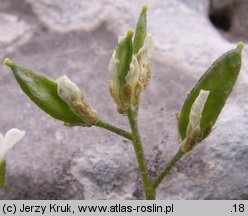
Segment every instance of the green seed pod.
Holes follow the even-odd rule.
[[[5,181],[5,161],[3,160],[1,161],[0,162],[0,188],[4,187]]]
[[[126,37],[120,41],[116,50],[115,57],[118,61],[119,59],[118,78],[118,82],[119,92],[121,92],[121,88],[126,84],[126,77],[128,72],[130,68],[130,64],[132,60],[133,47],[132,44],[133,30],[129,30]]]
[[[151,35],[147,30],[147,21],[146,17],[147,7],[145,4],[143,7],[136,26],[136,30],[133,45],[133,50],[134,54],[138,61],[139,65],[140,72],[139,75],[139,82],[143,85],[143,89],[145,89],[148,84],[152,74],[151,66],[150,62],[151,60],[151,56],[154,45],[153,40]]]
[[[135,34],[133,45],[133,50],[134,54],[138,53],[139,49],[143,46],[145,38],[146,38],[147,30],[147,21],[146,17],[147,7],[145,4],[142,8],[142,10],[137,22]]]
[[[193,104],[195,100],[199,94],[200,90],[205,90],[210,92],[202,113],[200,123],[200,135],[201,139],[199,142],[207,136],[211,130],[209,128],[213,126],[217,119],[231,92],[239,74],[241,66],[241,52],[244,45],[240,42],[236,48],[226,53],[216,60],[213,64],[204,74],[193,89],[192,89],[185,102],[180,113],[178,127],[181,140],[182,141],[186,138],[186,134],[189,121],[189,115]]]
[[[10,67],[17,81],[22,89],[31,100],[41,109],[48,114],[54,118],[65,122],[72,125],[84,125],[85,123],[81,118],[71,111],[69,107],[59,96],[57,92],[57,85],[56,81],[51,79],[44,75],[33,71],[24,67],[15,64],[9,59],[5,59],[4,64]]]

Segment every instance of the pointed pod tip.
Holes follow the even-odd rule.
[[[146,13],[148,8],[146,4],[145,3],[142,7],[142,12],[140,13]]]
[[[239,42],[237,46],[237,49],[238,47],[241,51],[243,49],[245,45],[244,44],[243,42]]]
[[[127,33],[127,38],[132,38],[134,33],[134,30],[130,28]]]
[[[4,64],[11,68],[11,67],[15,66],[14,65],[13,61],[8,58],[5,58],[3,62]]]

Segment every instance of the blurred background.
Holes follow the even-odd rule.
[[[7,57],[17,63],[43,73],[55,79],[65,74],[80,87],[102,119],[129,131],[127,119],[117,113],[115,105],[108,91],[108,62],[117,44],[118,36],[124,34],[129,27],[134,28],[142,6],[145,2],[148,6],[148,28],[155,42],[155,46],[152,59],[153,75],[142,102],[139,115],[139,123],[145,151],[152,177],[156,177],[179,148],[175,113],[180,110],[186,96],[201,76],[216,59],[225,52],[235,47],[239,41],[248,42],[248,0],[168,0],[164,1],[98,0],[39,0],[0,0],[0,61]],[[9,129],[15,127],[26,131],[26,135],[7,155],[7,174],[6,185],[0,192],[0,199],[144,199],[132,144],[125,139],[102,129],[96,128],[64,127],[63,123],[52,119],[37,108],[21,90],[9,69],[1,63],[0,68],[0,131],[3,135]],[[237,83],[234,90],[217,122],[211,135],[195,149],[180,161],[157,191],[157,199],[248,199],[248,82],[247,47],[243,52],[243,66]]]

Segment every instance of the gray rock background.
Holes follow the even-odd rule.
[[[130,27],[134,27],[141,7],[144,3],[148,3],[148,27],[155,40],[155,47],[153,57],[153,77],[148,87],[140,109],[139,123],[144,144],[144,148],[152,176],[155,177],[178,149],[178,142],[175,113],[180,110],[187,93],[216,58],[228,50],[235,47],[239,40],[248,42],[247,13],[248,2],[244,0],[201,0],[133,1],[93,0],[89,1],[73,0],[36,1],[32,0],[0,0],[0,57],[1,61],[6,57],[31,68],[42,72],[55,79],[65,74],[80,86],[103,119],[129,131],[127,119],[118,114],[108,91],[108,62],[117,42],[117,36],[124,33]],[[0,65],[0,130],[3,134],[9,129],[15,127],[26,131],[26,135],[7,155],[7,182],[5,188],[0,191],[0,199],[143,199],[143,195],[132,145],[125,139],[98,128],[64,127],[62,123],[51,119],[37,108],[22,92],[10,72],[4,65]],[[248,199],[248,95],[248,81],[247,47],[243,53],[243,67],[237,84],[217,123],[213,133],[191,153],[186,156],[178,164],[159,188],[157,194],[157,199]]]

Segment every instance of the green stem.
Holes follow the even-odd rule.
[[[5,181],[5,167],[6,169],[5,165],[6,167],[5,160],[1,160],[0,158],[0,188],[4,187]]]
[[[101,120],[98,120],[94,125],[105,129],[117,134],[130,140],[132,140],[132,135],[131,133],[121,129],[112,125]]]
[[[163,180],[168,174],[173,167],[174,167],[177,162],[178,161],[183,157],[185,153],[181,151],[181,147],[178,151],[166,167],[162,172],[155,180],[152,185],[152,186],[155,190],[160,184]]]
[[[132,142],[133,140],[133,145],[138,163],[140,172],[141,174],[143,185],[144,186],[146,199],[150,200],[154,200],[156,195],[155,193],[155,189],[153,188],[150,180],[147,166],[145,158],[141,140],[138,128],[137,122],[137,118],[135,114],[131,108],[129,108],[128,110],[127,108],[127,113],[128,117],[132,132],[133,137]]]

